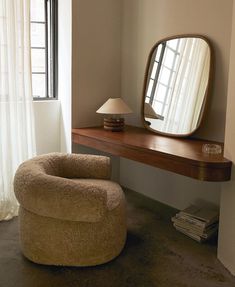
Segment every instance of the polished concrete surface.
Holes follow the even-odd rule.
[[[118,258],[104,265],[90,268],[77,268],[55,267],[39,265],[33,263],[24,258],[21,254],[19,245],[17,219],[12,220],[8,222],[0,222],[0,287],[129,287],[133,286],[138,287],[229,287],[235,287],[235,280],[216,258],[216,241],[200,244],[175,231],[169,219],[176,211],[134,192],[127,191],[128,213],[128,236],[125,248]]]

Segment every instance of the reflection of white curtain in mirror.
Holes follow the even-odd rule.
[[[189,133],[196,129],[200,116],[201,108],[203,103],[209,75],[210,55],[208,44],[203,40],[192,38],[184,38],[186,39],[181,39],[180,56],[175,78],[172,92],[169,98],[169,103],[164,122],[161,128],[162,131],[167,132],[184,134],[182,133]]]

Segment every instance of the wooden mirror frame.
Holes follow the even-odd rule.
[[[142,122],[144,127],[152,132],[163,135],[171,137],[186,137],[190,136],[197,131],[200,127],[205,117],[205,111],[207,110],[208,104],[208,96],[210,93],[212,89],[213,67],[214,69],[214,55],[212,47],[210,40],[206,37],[202,35],[196,34],[184,34],[180,35],[177,35],[164,38],[158,41],[152,48],[148,57],[146,66],[145,71],[144,81],[143,88],[142,96],[141,113]],[[208,44],[210,52],[210,63],[209,70],[208,83],[205,92],[204,101],[201,110],[199,118],[197,127],[191,132],[187,134],[174,134],[157,131],[153,129],[146,124],[144,113],[144,107],[148,82],[149,69],[151,62],[153,53],[154,53],[156,48],[163,42],[170,40],[176,39],[178,38],[199,38],[203,40]]]

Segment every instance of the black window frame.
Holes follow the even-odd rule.
[[[45,97],[34,97],[33,95],[33,100],[36,101],[54,100],[58,100],[58,0],[44,0],[45,18],[45,74],[46,78]],[[50,57],[49,59],[49,54],[48,50],[49,48],[48,44],[50,40]],[[30,21],[30,23],[41,23],[43,22],[37,21]],[[49,88],[49,73],[51,80],[51,85]],[[48,20],[48,11],[50,14],[50,23]],[[41,74],[38,72],[32,72],[32,74]],[[50,31],[50,39],[48,37],[48,31]],[[31,49],[35,49],[38,47],[31,47]],[[49,11],[47,10],[49,5]]]

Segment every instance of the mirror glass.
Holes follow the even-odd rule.
[[[146,71],[142,112],[145,126],[149,129],[163,134],[175,136],[184,136],[191,135],[199,126],[201,122],[206,102],[211,71],[211,49],[208,41],[204,37],[196,36],[184,36],[180,37],[172,37],[161,41],[156,44],[151,51],[148,62]]]

